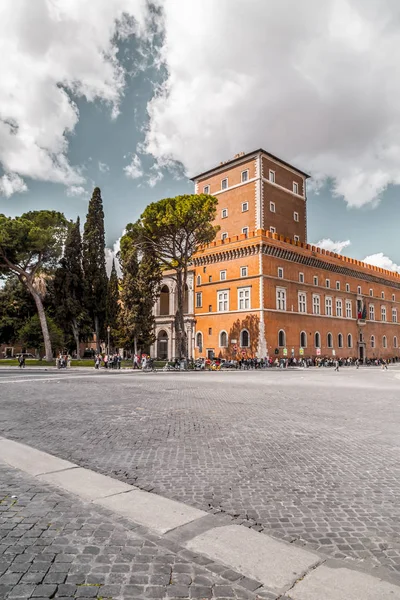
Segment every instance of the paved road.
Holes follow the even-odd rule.
[[[209,511],[223,511],[239,522],[284,539],[341,558],[361,559],[374,566],[382,566],[400,577],[400,450],[399,446],[400,402],[400,371],[394,369],[387,372],[372,369],[342,369],[339,374],[326,370],[207,373],[61,373],[8,373],[0,379],[0,434],[31,445],[140,487]]]

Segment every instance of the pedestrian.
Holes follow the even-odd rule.
[[[25,358],[22,354],[18,357],[19,367],[20,368],[25,368]]]
[[[339,372],[339,361],[337,358],[335,361],[335,372]]]
[[[104,356],[103,362],[104,360],[104,366],[107,370],[108,366],[108,356],[106,353]]]
[[[359,367],[359,359],[357,358],[355,362],[356,368],[357,370]]]
[[[118,354],[117,357],[117,367],[119,371],[121,368],[122,358],[120,354]]]

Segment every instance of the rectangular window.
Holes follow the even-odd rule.
[[[339,292],[340,288],[340,282],[338,281],[336,281],[336,290],[338,290]]]
[[[326,288],[330,288],[330,280],[328,279],[326,279],[325,284],[326,284]]]
[[[305,313],[307,312],[306,305],[306,294],[303,292],[299,292],[298,295],[298,309],[299,313]]]
[[[318,286],[318,277],[316,276],[313,277],[313,282],[315,286]]]
[[[221,240],[224,240],[228,238],[228,234],[229,233],[225,232],[221,234]]]
[[[318,315],[320,315],[320,296],[314,294],[313,297],[313,314]]]
[[[211,335],[212,335],[212,330],[211,326],[208,330],[208,334]]]
[[[395,301],[395,294],[392,294],[392,301]]]
[[[241,182],[247,182],[249,178],[249,172],[250,171],[246,170],[241,173]]]
[[[350,300],[346,300],[346,318],[352,318],[352,302]]]
[[[347,283],[346,286],[346,292],[350,292],[350,284]]]
[[[299,281],[300,283],[304,283],[304,273],[299,273]]]
[[[211,186],[208,185],[204,186],[203,191],[204,194],[209,194],[210,192],[210,187]]]
[[[296,194],[298,194],[298,183],[294,182],[293,183],[293,192]]]
[[[392,321],[395,323],[397,323],[397,310],[398,309],[394,308],[392,310]]]
[[[250,288],[242,288],[238,290],[238,304],[239,310],[244,310],[249,309],[251,308],[250,297]]]
[[[202,292],[197,292],[196,295],[196,308],[201,308],[202,306]]]
[[[294,219],[295,222],[299,222],[299,213],[297,212],[295,212],[293,213]]]
[[[283,278],[284,277],[284,273],[283,268],[279,267],[278,270],[278,276],[279,278]]]
[[[274,202],[270,202],[270,210],[273,214],[274,213],[276,212],[276,207]]]
[[[386,308],[387,307],[383,306],[381,308],[381,319],[384,323],[385,322],[387,318],[386,312]]]
[[[370,304],[369,307],[369,320],[373,321],[375,320],[375,316],[374,305]]]
[[[295,242],[299,242],[300,241],[300,237],[298,235],[294,235],[294,240]]]
[[[206,266],[204,266],[203,269],[203,273],[206,273]]]
[[[382,290],[381,294],[381,298],[384,299],[385,298],[385,294]]]
[[[221,270],[220,273],[220,280],[222,281],[226,280],[227,276],[227,271],[225,270]]]
[[[325,312],[326,316],[332,316],[332,298],[330,297],[326,297],[325,300]]]
[[[242,277],[246,277],[248,274],[248,267],[246,266],[242,267],[240,267],[240,276]]]
[[[246,235],[247,238],[249,232],[249,228],[248,227],[244,227],[243,229],[242,227],[242,234]]]
[[[217,292],[217,300],[218,312],[225,312],[229,310],[229,292],[227,291],[221,291]]]
[[[209,305],[209,312],[212,312],[212,305]]]
[[[212,275],[209,275],[208,281],[211,283],[212,281]]]
[[[271,226],[270,228],[270,232],[272,233],[276,233],[276,228]]]
[[[336,299],[336,316],[338,317],[342,317],[343,315],[343,304],[341,299]]]
[[[277,288],[276,291],[276,302],[277,310],[286,310],[286,290],[282,288]]]
[[[222,218],[227,218],[228,216],[228,209],[226,208],[224,209],[222,209],[222,213],[221,214]]]
[[[248,202],[244,202],[243,204],[242,202],[242,212],[244,212],[248,211],[249,207],[248,206]]]
[[[358,286],[357,288],[357,292],[360,296],[362,292],[361,290],[361,286]]]
[[[275,171],[271,170],[269,170],[269,181],[275,183]]]
[[[228,187],[228,179],[226,178],[221,181],[221,190],[226,190]]]
[[[373,296],[373,289],[369,289],[369,294],[372,298]]]

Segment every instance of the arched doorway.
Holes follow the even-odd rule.
[[[160,297],[160,315],[169,315],[170,313],[170,294],[169,289],[167,285],[165,285],[161,288]]]
[[[166,331],[162,330],[158,333],[157,340],[157,357],[162,360],[164,360],[168,359],[168,335]]]

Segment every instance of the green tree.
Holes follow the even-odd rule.
[[[164,269],[170,269],[174,271],[177,293],[177,308],[175,318],[175,329],[177,344],[177,351],[180,357],[187,357],[187,337],[184,324],[184,304],[188,267],[192,256],[201,245],[209,243],[214,239],[219,228],[211,223],[215,219],[218,200],[210,195],[202,194],[200,195],[185,195],[172,198],[167,198],[151,204],[147,207],[136,224],[128,226],[127,233],[132,232],[136,246],[143,256],[152,255]]]
[[[106,271],[105,256],[105,245],[104,214],[100,188],[96,187],[93,192],[89,205],[88,212],[84,228],[83,241],[83,268],[85,283],[85,305],[92,320],[93,327],[96,335],[97,351],[100,352],[100,342],[104,332],[104,327],[106,315],[106,306],[107,288],[108,280]]]
[[[54,270],[62,253],[63,246],[67,232],[68,224],[63,214],[55,211],[33,211],[14,218],[0,215],[0,272],[7,277],[15,274],[32,296],[34,300],[42,331],[47,361],[52,359],[52,346],[43,301],[46,288],[46,275]]]
[[[13,344],[18,341],[18,334],[25,321],[37,312],[35,302],[25,286],[20,282],[16,276],[10,276],[0,290],[0,344]]]
[[[72,333],[75,343],[77,358],[80,358],[80,350],[79,345],[81,337],[81,332],[83,327],[87,321],[87,314],[84,307],[84,280],[82,264],[82,245],[80,229],[80,221],[78,216],[77,222],[70,225],[63,256],[60,261],[60,265],[55,273],[53,285],[54,287],[55,309],[57,322],[61,325],[65,333]]]
[[[18,333],[18,339],[27,346],[34,348],[40,353],[43,353],[44,344],[43,335],[40,321],[38,315],[36,314],[27,320]],[[63,347],[64,343],[63,332],[55,323],[52,318],[47,317],[47,322],[50,339],[53,347],[59,350]]]
[[[114,346],[117,338],[118,332],[117,330],[118,326],[118,320],[120,307],[119,304],[119,282],[115,264],[115,259],[113,259],[110,277],[108,281],[106,305],[106,321],[107,325],[111,330],[110,334],[112,346]]]
[[[160,283],[162,275],[159,262],[151,251],[139,258],[139,254],[137,249],[136,228],[128,226],[128,230],[121,240],[121,248],[119,256],[123,276],[121,283],[121,305],[119,319],[119,328],[121,344],[125,347],[132,348],[136,354],[139,348],[147,347],[154,342],[154,322],[153,307],[159,293]]]

